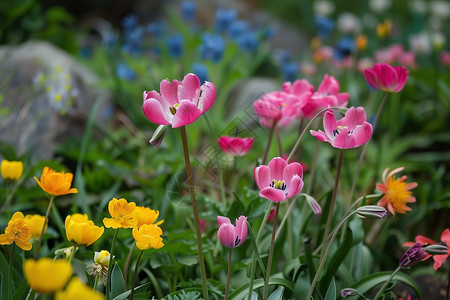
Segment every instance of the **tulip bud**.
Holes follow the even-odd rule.
[[[357,295],[358,293],[358,291],[354,289],[350,288],[346,288],[341,290],[341,296],[344,298],[351,296]]]
[[[360,207],[356,210],[357,215],[363,218],[368,217],[374,217],[382,219],[386,217],[387,215],[387,210],[383,207],[375,205],[368,205]]]
[[[448,253],[448,247],[444,245],[441,245],[437,244],[435,245],[430,245],[426,247],[425,248],[425,252],[432,255],[447,255]]]
[[[164,139],[167,127],[167,125],[160,125],[156,130],[153,135],[151,139],[150,138],[149,143],[157,147],[159,147]]]

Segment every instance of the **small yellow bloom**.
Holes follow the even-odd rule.
[[[320,38],[319,37],[315,37],[311,40],[310,45],[312,50],[317,50],[320,46],[322,43]]]
[[[22,176],[23,170],[23,163],[20,161],[11,161],[3,160],[1,163],[0,168],[2,177],[6,180],[17,180]]]
[[[48,167],[44,167],[43,172],[41,176],[40,181],[35,177],[34,178],[42,190],[46,192],[51,195],[56,196],[64,195],[72,193],[78,193],[78,190],[75,188],[70,188],[72,183],[73,175],[70,173],[61,172],[57,172],[53,170]]]
[[[74,277],[70,282],[65,290],[57,292],[55,299],[58,300],[78,300],[82,299],[97,300],[101,300],[105,299],[105,296],[99,292],[94,290],[90,287],[83,283],[78,277]]]
[[[359,51],[363,51],[367,48],[367,44],[368,40],[367,36],[363,34],[360,34],[356,39],[355,43],[358,50]]]
[[[159,249],[163,247],[164,245],[161,238],[162,232],[161,228],[156,225],[152,224],[145,224],[139,227],[133,228],[132,232],[133,236],[136,241],[136,245],[140,250],[144,250],[152,248]]]
[[[32,259],[27,259],[24,263],[23,267],[25,276],[31,288],[40,293],[52,293],[61,289],[62,289],[69,279],[72,273],[72,266],[68,261],[63,259],[53,260],[50,258],[45,257],[36,261]]]
[[[27,224],[24,219],[24,214],[21,212],[14,213],[5,230],[5,234],[0,234],[0,245],[5,245],[14,243],[22,249],[27,251],[32,249],[32,245],[29,241],[32,236],[31,232]]]
[[[89,220],[87,214],[74,214],[66,217],[65,223],[66,235],[69,242],[77,247],[82,246],[88,246],[95,242],[104,232],[104,227],[100,227],[95,225],[93,221]]]
[[[148,224],[154,224],[159,215],[159,211],[155,210],[153,210],[147,207],[137,206],[135,210],[138,219],[138,223],[136,227],[140,227],[141,225]],[[155,224],[156,225],[162,224],[163,220]]]
[[[27,224],[27,225],[30,230],[33,239],[34,238],[39,238],[41,234],[42,228],[44,227],[45,217],[40,215],[35,214],[33,215],[25,215],[24,219]],[[47,228],[47,223],[43,231],[45,232]]]
[[[377,24],[377,34],[379,38],[383,39],[390,34],[392,27],[392,22],[388,19],[387,19],[383,22],[385,23],[381,23]]]
[[[105,267],[107,267],[109,266],[110,258],[110,254],[107,250],[103,250],[99,252],[95,252],[94,258],[94,262],[97,264],[99,264]]]
[[[137,226],[138,220],[135,209],[137,205],[133,202],[128,203],[126,199],[123,198],[119,199],[113,198],[108,205],[108,210],[112,218],[104,218],[103,221],[104,225],[108,228],[115,228],[113,229],[122,228],[132,228]]]

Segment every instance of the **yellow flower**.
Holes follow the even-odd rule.
[[[385,194],[381,200],[378,203],[379,206],[387,207],[388,211],[395,215],[395,211],[404,215],[407,211],[411,211],[411,208],[407,206],[407,203],[412,203],[416,201],[415,197],[413,197],[410,189],[417,187],[417,182],[406,183],[407,176],[405,175],[397,179],[393,175],[397,173],[402,171],[405,167],[400,167],[393,170],[387,175],[389,168],[385,169],[382,176],[383,180],[383,183],[376,184],[376,189],[384,193]]]
[[[108,205],[108,210],[112,218],[104,218],[103,221],[104,225],[108,228],[115,228],[113,229],[122,228],[131,228],[136,227],[138,223],[138,219],[135,212],[136,204],[133,202],[128,203],[126,199],[123,198],[119,199],[113,198]]]
[[[5,245],[14,243],[22,249],[27,251],[32,249],[32,245],[29,241],[32,236],[31,232],[27,224],[24,219],[24,214],[21,212],[14,213],[5,230],[5,234],[0,234],[0,245]]]
[[[367,44],[368,40],[367,36],[363,34],[360,34],[356,39],[355,43],[358,50],[359,51],[363,51],[367,48]]]
[[[136,227],[140,227],[141,225],[148,224],[154,224],[159,215],[159,211],[155,210],[151,210],[151,209],[147,207],[138,206],[135,208],[135,212],[138,219],[138,223]],[[164,221],[162,220],[155,224],[155,225],[159,225]]]
[[[156,225],[152,224],[145,224],[139,227],[133,228],[132,232],[133,236],[136,241],[136,245],[140,250],[144,250],[152,248],[159,249],[163,247],[164,245],[161,238],[162,232],[161,228]]]
[[[45,257],[36,261],[32,259],[27,259],[24,263],[23,267],[25,276],[31,288],[40,293],[52,293],[61,289],[62,289],[69,279],[72,273],[72,266],[68,261],[63,259],[53,260],[50,258]]]
[[[6,180],[17,180],[22,176],[23,170],[23,163],[20,161],[12,161],[2,160],[0,168],[2,177]]]
[[[34,238],[39,238],[41,234],[42,228],[44,227],[45,217],[40,215],[35,214],[33,215],[25,215],[24,219],[27,224],[27,225],[30,230],[33,239]],[[47,223],[43,231],[45,232],[47,228]]]
[[[78,300],[82,299],[97,300],[101,300],[105,299],[105,296],[99,292],[94,290],[90,287],[83,283],[78,277],[74,277],[70,282],[65,290],[57,292],[55,299],[58,300]]]
[[[320,47],[321,43],[322,43],[320,38],[319,37],[315,37],[311,39],[310,45],[312,50],[316,50]]]
[[[104,232],[104,227],[100,227],[95,225],[93,221],[89,220],[87,214],[74,214],[66,217],[65,224],[66,234],[68,241],[72,244],[76,246],[88,246],[95,242]]]
[[[110,254],[107,250],[103,250],[99,252],[95,252],[94,258],[94,262],[97,264],[99,264],[105,267],[107,267],[109,266],[110,258]]]
[[[383,39],[390,34],[392,27],[392,22],[388,19],[387,19],[383,22],[385,23],[381,23],[377,24],[377,34],[379,38]]]
[[[34,178],[42,190],[46,192],[51,195],[56,196],[64,195],[72,193],[78,193],[78,190],[75,188],[70,188],[72,182],[73,176],[71,173],[57,172],[53,170],[48,167],[44,167],[43,172],[41,176],[40,181],[35,177]]]

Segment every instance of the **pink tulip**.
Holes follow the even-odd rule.
[[[302,108],[307,102],[313,93],[314,91],[314,87],[307,80],[303,79],[301,80],[297,80],[292,83],[288,82],[283,83],[282,88],[284,92],[290,95],[290,97],[287,97],[288,102],[285,109],[288,111],[289,109],[292,117],[297,119],[303,116]]]
[[[244,243],[247,237],[248,233],[247,222],[246,224],[247,217],[241,215],[236,221],[236,226],[232,225],[230,219],[222,216],[218,216],[217,219],[219,225],[219,229],[217,235],[220,241],[225,247],[232,248],[236,247]]]
[[[302,167],[299,163],[295,162],[288,164],[282,157],[275,157],[270,161],[268,165],[261,165],[255,168],[254,173],[255,180],[260,190],[260,196],[274,202],[279,202],[299,194],[303,187],[303,171]]]
[[[398,60],[400,64],[405,66],[409,68],[410,69],[417,69],[416,56],[415,52],[409,51],[408,52],[404,52],[399,56]]]
[[[190,124],[200,117],[204,113],[209,109],[215,100],[216,92],[215,86],[210,82],[205,82],[201,87],[199,78],[194,74],[191,73],[186,75],[182,81],[174,80],[172,84],[168,79],[161,80],[160,87],[161,95],[155,90],[143,93],[143,110],[148,119],[153,122],[162,125],[172,125],[173,128],[184,126]]]
[[[254,138],[244,138],[236,137],[222,136],[217,140],[219,145],[224,152],[225,153],[234,156],[241,156],[246,155],[252,146],[254,141]]]
[[[371,68],[364,70],[364,76],[367,82],[373,87],[377,89],[382,90],[386,92],[398,92],[402,90],[406,83],[408,79],[408,72],[404,66],[400,67],[394,67],[388,64],[382,63],[377,63]]]
[[[259,118],[261,125],[270,128],[272,127],[274,122],[279,126],[283,127],[288,125],[293,117],[295,117],[296,113],[299,109],[298,106],[300,105],[298,102],[297,97],[281,91],[273,91],[262,96],[261,99],[255,100],[253,104],[253,107]]]
[[[323,80],[319,86],[316,92],[311,95],[311,96],[301,108],[303,113],[306,118],[312,118],[321,110],[328,107],[345,107],[348,102],[348,98],[351,96],[347,93],[339,93],[339,84],[335,77],[325,74]]]
[[[356,108],[352,107],[347,110],[344,118],[336,121],[335,116],[332,110],[328,110],[325,114],[323,123],[325,132],[318,130],[319,131],[310,130],[311,134],[319,139],[319,140],[329,142],[334,148],[344,149],[355,148],[360,146],[368,141],[372,134],[372,125],[366,121],[366,115],[363,107],[358,107]]]

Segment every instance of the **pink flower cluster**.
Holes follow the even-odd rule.
[[[417,69],[416,57],[415,53],[411,51],[405,51],[401,44],[394,44],[389,47],[385,49],[378,50],[375,54],[375,58],[377,62],[382,63],[391,64],[398,63],[405,66],[410,69]]]

